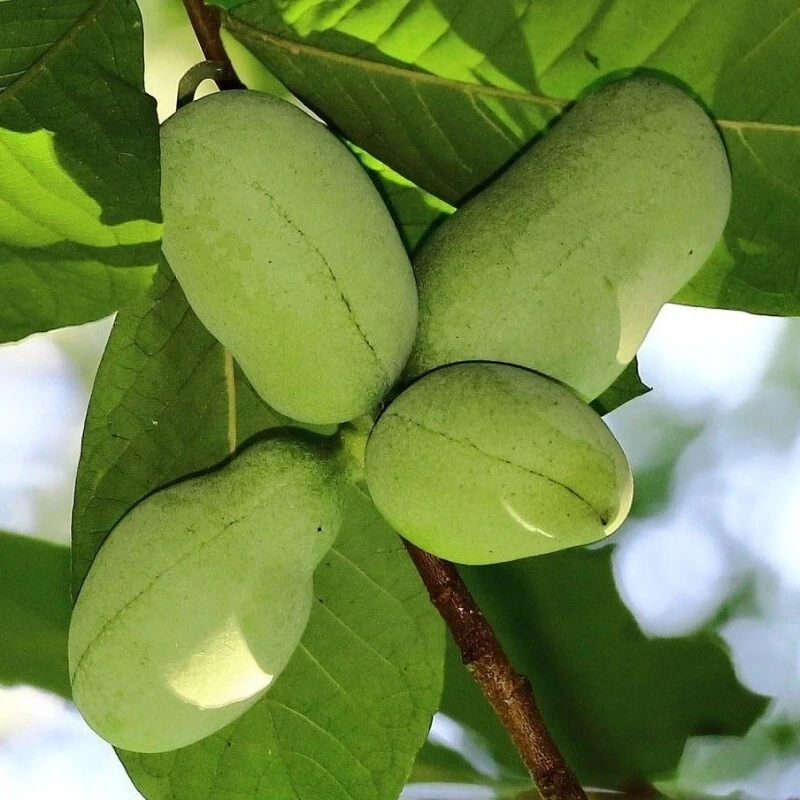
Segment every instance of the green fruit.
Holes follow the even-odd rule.
[[[476,359],[516,363],[560,379],[589,401],[606,389],[634,356],[660,308],[697,272],[722,234],[729,211],[731,195],[730,171],[722,142],[712,122],[698,104],[678,88],[651,78],[637,78],[609,84],[576,104],[543,139],[526,151],[500,176],[443,222],[422,247],[414,261],[420,304],[419,333],[406,371],[409,378],[441,364]]]
[[[142,500],[116,525],[97,554],[75,604],[69,634],[69,665],[74,702],[91,727],[114,746],[140,752],[159,752],[183,747],[207,736],[237,718],[256,702],[287,664],[306,627],[312,602],[312,571],[334,540],[342,521],[342,481],[329,456],[317,446],[284,436],[254,445],[218,471],[172,485]]]
[[[324,424],[354,419],[375,407],[402,370],[412,345],[417,319],[416,287],[407,254],[381,197],[353,155],[327,128],[293,105],[272,96],[250,91],[230,91],[207,96],[181,109],[163,125],[161,136],[162,176],[161,199],[164,220],[163,251],[192,308],[211,333],[232,353],[261,397],[279,412],[302,422]]]
[[[365,476],[373,502],[389,523],[408,540],[439,557],[466,564],[495,563],[537,555],[597,541],[616,530],[628,513],[632,498],[632,477],[625,454],[599,415],[562,384],[518,366],[484,362],[463,362],[429,372],[399,395],[379,418],[368,441],[365,456]]]

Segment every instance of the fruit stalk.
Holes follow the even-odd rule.
[[[241,89],[245,88],[236,74],[233,68],[222,43],[219,31],[220,27],[220,17],[218,8],[205,5],[204,0],[183,0],[184,7],[205,58],[210,61],[220,62],[223,66],[223,75],[215,81],[221,91],[233,89]]]
[[[515,671],[494,632],[452,563],[434,556],[403,540],[411,558],[428,590],[429,596],[450,630],[462,656],[462,661],[497,714],[512,740],[544,800],[587,800],[587,795],[565,761],[542,718],[527,678]]]

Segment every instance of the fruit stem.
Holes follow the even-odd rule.
[[[430,554],[404,540],[404,544],[426,587],[432,602],[446,623],[460,651],[463,663],[497,714],[520,755],[544,800],[587,800],[587,795],[568,766],[545,724],[535,700],[530,681],[515,671],[494,632],[453,564]]]
[[[351,483],[359,483],[364,480],[364,462],[366,446],[374,421],[368,414],[355,420],[343,424],[338,431],[338,449],[336,457]]]
[[[217,62],[221,65],[221,73],[213,78],[220,91],[246,88],[237,76],[223,45],[220,34],[220,13],[218,8],[205,5],[204,0],[183,0],[183,5],[205,58],[210,61]]]

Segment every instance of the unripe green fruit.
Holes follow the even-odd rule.
[[[279,412],[305,423],[339,423],[371,411],[400,374],[413,342],[417,319],[416,287],[407,254],[382,199],[358,161],[326,127],[286,101],[254,91],[230,91],[209,95],[183,108],[163,124],[161,136],[162,174],[161,201],[164,220],[163,252],[196,314],[208,329],[232,353],[261,397]]]
[[[731,195],[730,171],[721,139],[704,110],[681,90],[652,78],[637,78],[609,84],[577,103],[549,133],[435,230],[414,259],[420,302],[419,334],[406,371],[409,378],[441,364],[476,359],[517,363],[559,379],[590,401],[608,387],[632,359],[661,307],[697,272],[722,234],[729,211]]]
[[[342,481],[332,459],[315,445],[280,436],[253,446],[216,472],[177,483],[144,499],[122,518],[100,548],[76,601],[69,633],[69,665],[74,702],[90,726],[114,746],[140,752],[157,752],[181,748],[217,731],[253,705],[285,667],[300,640],[310,615],[313,569],[333,542],[343,519]]]
[[[626,456],[600,416],[564,385],[521,367],[490,362],[463,362],[429,372],[400,394],[379,418],[368,440],[365,457],[365,478],[374,503],[386,520],[403,536],[421,548],[440,557],[466,564],[488,564],[537,555],[597,541],[617,529],[628,513],[632,498],[632,477]]]

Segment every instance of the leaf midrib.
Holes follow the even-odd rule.
[[[483,84],[451,79],[408,67],[404,67],[331,51],[317,46],[265,32],[229,14],[223,16],[224,26],[232,33],[295,55],[306,55],[326,62],[358,68],[367,73],[402,78],[411,83],[429,85],[476,96],[501,98],[544,107],[562,113],[574,100],[555,98]],[[714,118],[720,128],[738,131],[743,129],[800,134],[800,124],[761,122],[763,121]]]
[[[490,96],[521,101],[532,102],[560,111],[573,101],[551,98],[499,87],[445,78],[430,73],[340,53],[302,42],[274,35],[260,30],[228,14],[223,19],[226,28],[245,37],[289,52],[294,55],[303,54],[317,57],[322,60],[360,68],[364,71],[396,77],[404,77],[411,82],[421,83],[483,96]]]

